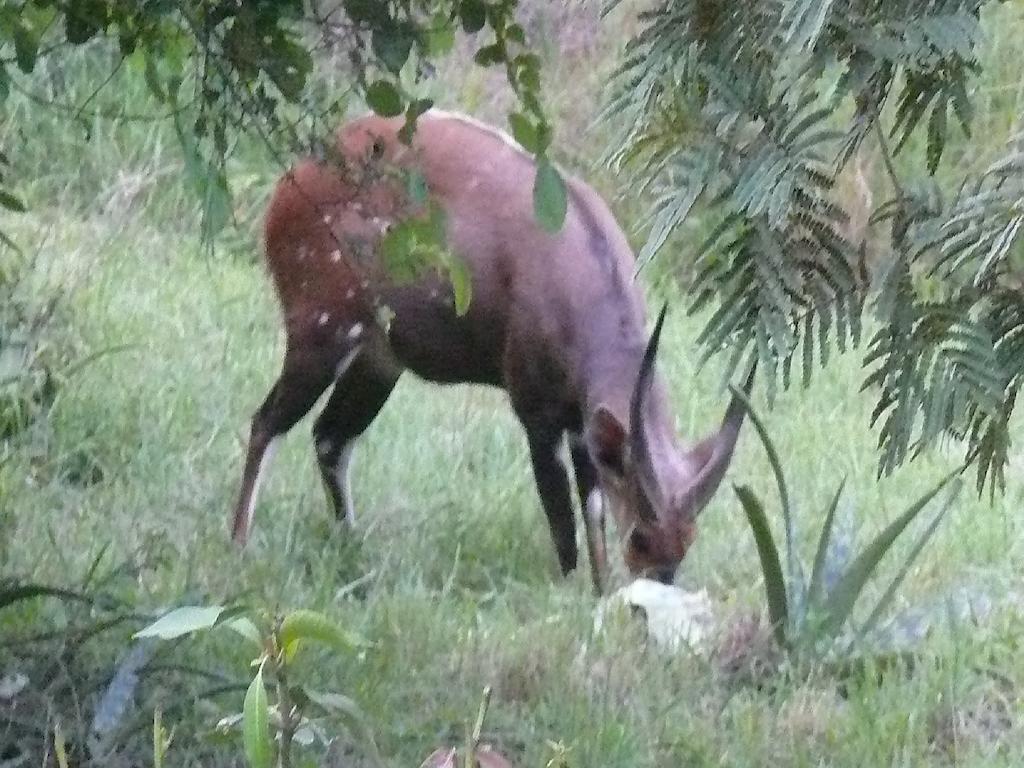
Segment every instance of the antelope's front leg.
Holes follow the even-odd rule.
[[[527,429],[531,460],[539,494],[549,525],[563,575],[567,575],[576,567],[578,554],[569,480],[565,465],[558,454],[560,434],[544,429]]]

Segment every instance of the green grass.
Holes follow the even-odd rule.
[[[239,230],[226,233],[211,255],[197,240],[198,210],[179,180],[180,163],[166,125],[95,123],[90,141],[50,114],[13,95],[0,134],[10,144],[18,121],[31,123],[36,140],[14,156],[34,212],[0,223],[34,258],[33,286],[64,285],[62,302],[86,363],[69,375],[46,419],[0,447],[0,575],[59,585],[78,585],[103,549],[102,571],[127,564],[113,584],[143,614],[179,603],[241,600],[261,608],[317,608],[372,640],[376,647],[353,659],[311,654],[302,669],[309,684],[346,691],[363,706],[394,766],[414,766],[438,744],[459,741],[487,683],[495,687],[485,735],[526,766],[545,766],[551,740],[568,746],[569,765],[580,768],[707,766],[1018,765],[1024,763],[1022,617],[1008,607],[979,624],[942,622],[922,645],[914,668],[841,678],[824,672],[743,675],[727,669],[722,657],[667,656],[647,647],[637,626],[625,625],[595,636],[587,565],[563,581],[529,471],[525,442],[501,392],[431,385],[405,377],[358,449],[353,469],[359,528],[353,536],[335,530],[317,476],[308,419],[291,432],[267,475],[249,547],[241,554],[228,543],[228,523],[241,469],[248,419],[276,376],[282,350],[277,306],[254,251],[260,207],[277,171],[250,151],[231,168],[240,195]],[[844,475],[862,543],[954,465],[963,452],[956,446],[927,456],[876,482],[875,434],[868,427],[873,394],[861,394],[860,351],[833,360],[810,389],[787,392],[771,411],[756,397],[784,461],[804,552],[813,551],[821,511]],[[1009,489],[992,504],[964,492],[900,591],[901,608],[934,604],[960,588],[984,593],[998,603],[1023,589],[1024,539],[1021,523],[1023,456],[1018,448],[1008,471]],[[683,587],[708,590],[721,612],[734,650],[758,649],[740,630],[764,600],[754,542],[728,483],[744,483],[774,502],[771,470],[752,432],[746,429],[727,482],[701,519],[699,538],[680,572]],[[680,297],[668,319],[661,360],[682,435],[693,438],[714,427],[725,405],[716,367],[696,368],[698,319],[686,319]],[[548,77],[571,165],[585,165],[599,133],[580,139],[604,71],[583,58]],[[164,719],[178,726],[168,765],[232,764],[238,745],[205,747],[200,728],[241,707],[240,693],[210,701],[187,699]],[[23,662],[3,639],[62,626],[69,613],[49,602],[0,615],[0,678]],[[242,679],[247,656],[225,638],[205,637],[178,646],[176,659]],[[447,102],[499,120],[504,104],[490,95],[490,81],[473,72]],[[75,658],[78,665],[106,671],[123,654],[142,618]],[[1003,56],[984,125],[1000,127],[1020,91],[1004,90],[1012,57]],[[140,718],[155,703],[170,708],[173,691],[148,687]],[[127,76],[117,98],[141,99],[138,82]],[[882,571],[892,573],[910,540],[899,544]],[[145,755],[145,731],[132,743]]]
[[[241,555],[228,544],[227,524],[239,474],[246,421],[273,379],[281,352],[276,306],[260,268],[205,255],[197,242],[137,220],[129,223],[33,216],[16,227],[22,242],[41,244],[48,269],[79,274],[69,298],[77,332],[91,351],[131,344],[80,369],[64,386],[46,428],[38,427],[30,443],[46,450],[16,450],[3,468],[3,504],[13,520],[6,572],[61,585],[84,573],[101,546],[110,546],[109,561],[150,559],[140,570],[131,596],[144,611],[183,600],[217,601],[240,595],[254,605],[318,608],[378,643],[361,660],[324,659],[307,670],[316,686],[347,689],[365,707],[395,764],[414,765],[437,742],[459,738],[485,683],[496,686],[488,734],[530,765],[543,765],[547,738],[570,745],[573,766],[927,764],[951,753],[961,765],[1016,765],[1024,755],[1016,695],[1024,673],[1016,648],[1021,619],[1003,614],[983,627],[945,626],[920,649],[924,660],[912,673],[855,679],[843,697],[834,677],[777,677],[760,688],[744,684],[707,661],[684,655],[669,659],[644,648],[636,630],[625,626],[602,638],[592,636],[592,599],[585,570],[562,581],[529,473],[524,441],[499,392],[461,387],[439,388],[406,377],[360,447],[354,476],[360,528],[353,538],[334,531],[316,475],[307,424],[294,429],[269,473],[249,548]],[[786,394],[767,418],[790,474],[793,496],[808,514],[819,508],[844,474],[866,538],[951,465],[955,458],[927,457],[878,484],[874,480],[873,434],[866,429],[871,399],[858,394],[857,357],[852,354],[834,363],[811,390]],[[965,494],[908,580],[903,597],[913,606],[966,584],[994,595],[1019,587],[1023,553],[1017,514],[1024,497],[1017,482],[992,507]],[[755,550],[738,505],[724,488],[703,517],[700,537],[680,577],[688,588],[706,587],[727,616],[748,611],[762,601]],[[724,406],[715,371],[694,369],[691,323],[678,311],[670,315],[662,360],[683,435],[697,435],[717,421]],[[742,439],[730,479],[771,491],[767,463],[749,431]],[[244,674],[244,662],[228,646],[199,642],[194,653],[204,664]],[[103,481],[85,486],[68,481],[68,467],[85,460],[101,467]],[[188,764],[188,740],[180,734],[176,764]],[[798,518],[810,547],[817,520]],[[335,597],[365,574],[372,574],[355,593]],[[987,668],[1009,681],[1007,694]]]

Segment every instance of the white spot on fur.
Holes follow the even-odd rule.
[[[357,322],[352,326],[347,335],[350,340],[354,340],[360,337],[364,331],[364,327],[361,322]]]
[[[349,289],[346,293],[345,298],[350,300],[354,298],[356,293],[354,289]]]
[[[347,370],[361,350],[361,346],[358,346],[353,349],[339,362],[335,369],[335,379],[340,379],[341,377]]]
[[[599,523],[603,521],[605,515],[603,495],[600,490],[595,488],[591,491],[586,500],[585,513],[590,520],[595,523]]]
[[[335,263],[340,262],[341,258],[341,253],[339,249],[335,249],[330,255],[331,261]]]
[[[330,319],[330,315],[326,312],[322,312],[318,318],[318,326],[326,326]]]
[[[353,498],[351,493],[350,472],[351,459],[355,441],[349,441],[341,450],[338,462],[334,470],[335,477],[341,491],[344,519],[349,527],[355,527],[355,514]]]
[[[305,246],[299,246],[297,253],[297,261],[303,261],[307,257],[308,251]]]
[[[323,222],[326,224],[330,224],[332,220],[332,216],[329,214],[325,214],[323,217]]]

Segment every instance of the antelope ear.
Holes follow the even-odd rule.
[[[604,468],[614,471],[620,475],[624,474],[624,453],[627,442],[627,432],[621,421],[606,407],[600,406],[596,410],[586,426],[584,439],[592,458]]]

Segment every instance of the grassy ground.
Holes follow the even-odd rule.
[[[460,387],[438,388],[406,377],[360,446],[353,475],[360,525],[351,537],[334,531],[317,477],[307,420],[292,432],[268,474],[250,545],[243,555],[228,545],[227,526],[240,472],[248,418],[275,378],[282,350],[278,316],[267,280],[253,259],[249,230],[230,236],[209,256],[193,234],[194,213],[172,180],[177,166],[158,130],[96,128],[90,144],[61,134],[40,115],[36,131],[52,130],[49,173],[37,173],[33,214],[2,223],[34,259],[33,286],[63,286],[63,305],[86,362],[70,375],[45,421],[8,443],[0,467],[0,570],[28,580],[63,585],[79,583],[102,550],[104,564],[131,564],[119,589],[143,612],[174,604],[242,599],[261,608],[317,608],[376,642],[358,659],[311,655],[302,672],[312,685],[348,691],[368,713],[384,752],[397,765],[415,766],[438,743],[459,739],[486,683],[495,691],[486,735],[525,766],[543,766],[561,741],[570,766],[1020,765],[1024,762],[1022,618],[999,609],[979,624],[944,620],[921,646],[914,668],[848,677],[786,670],[753,679],[712,658],[655,652],[631,624],[595,636],[587,571],[561,580],[529,471],[524,440],[499,392]],[[767,419],[788,471],[804,553],[810,554],[822,510],[843,476],[862,543],[952,466],[960,452],[929,455],[879,483],[875,478],[875,435],[867,427],[873,399],[860,393],[859,353],[835,360],[810,389],[783,395]],[[906,580],[900,607],[932,605],[963,589],[999,600],[1020,590],[1024,548],[1019,514],[1024,458],[1019,453],[1009,471],[1010,490],[992,504],[964,493]],[[683,587],[707,589],[731,628],[764,602],[753,540],[727,482],[701,521],[700,535],[679,576]],[[661,358],[683,436],[696,436],[717,422],[725,405],[714,366],[697,371],[692,340],[699,326],[678,310],[670,314]],[[182,723],[167,764],[227,764],[236,747],[201,748],[196,723],[209,723],[240,706],[241,693],[211,702],[191,700],[169,720]],[[181,647],[188,662],[243,678],[247,658],[227,641],[205,638]],[[750,431],[745,432],[729,477],[774,500],[768,463]],[[239,212],[244,223],[254,221],[273,168],[235,174],[253,207]],[[11,637],[35,622],[60,625],[61,610],[34,610],[0,625]],[[130,627],[85,659],[108,665],[128,647]],[[0,641],[0,676],[17,666]],[[160,689],[147,692],[147,706],[161,701]],[[470,81],[466,101],[486,86]],[[908,542],[887,562],[891,573]]]

